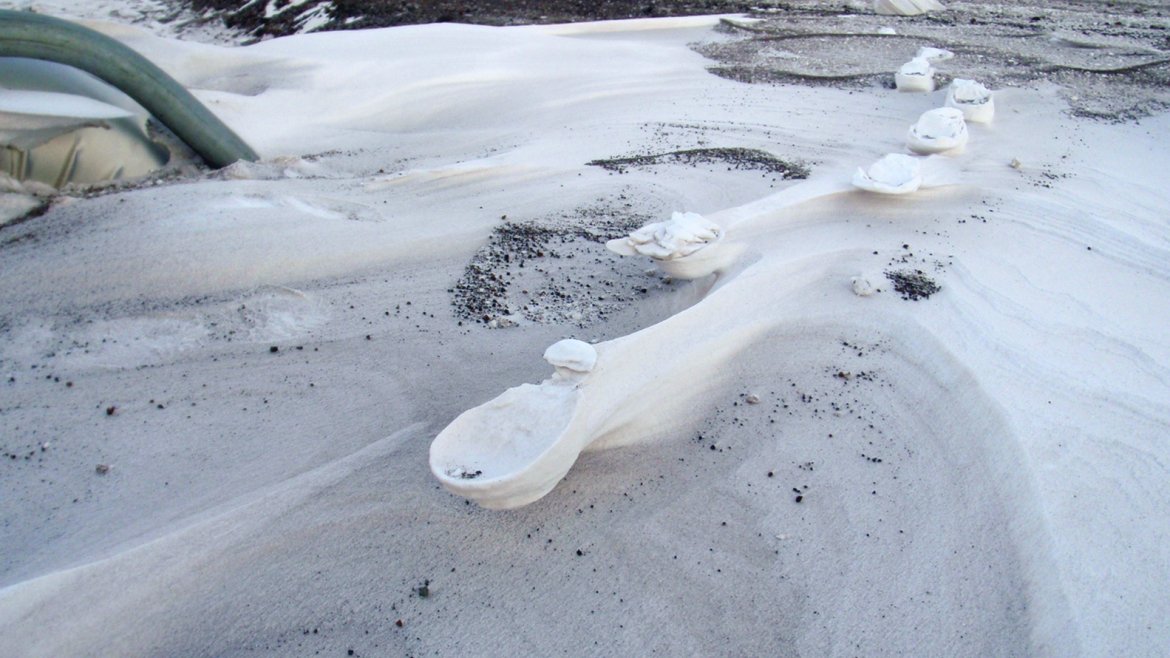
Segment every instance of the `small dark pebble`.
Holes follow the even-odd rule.
[[[795,498],[795,502],[797,503],[801,503],[803,499],[803,496],[801,495],[797,495]]]
[[[115,414],[117,410],[116,406],[110,406],[106,408],[106,414],[107,416],[111,416]]]
[[[773,471],[769,471],[766,476],[770,478],[775,476]]]
[[[271,353],[275,353],[279,352],[279,347],[274,345],[275,346],[270,346],[269,351]]]
[[[576,552],[576,555],[579,556],[583,556],[584,554],[582,550],[580,549],[579,548]]]
[[[396,619],[395,625],[400,628],[404,627],[404,623],[402,619],[398,619],[397,621]]]

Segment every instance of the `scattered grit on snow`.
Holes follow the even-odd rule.
[[[779,45],[741,27],[715,32],[716,18],[495,29],[453,25],[305,35],[236,48],[162,38],[123,23],[99,26],[164,66],[262,153],[265,162],[82,195],[58,195],[43,215],[0,230],[0,643],[20,655],[419,655],[424,654],[1153,655],[1169,644],[1170,350],[1170,271],[1165,217],[1170,117],[1158,111],[1156,87],[1107,97],[1089,74],[1039,66],[1048,49],[1068,57],[1068,34],[1043,44],[1019,39],[1031,58],[1010,71],[934,31],[956,15],[987,15],[982,4],[959,6],[921,18],[863,17],[887,22],[879,85],[845,57],[819,59],[845,75],[834,84],[746,84],[739,80],[797,81],[740,54]],[[458,416],[510,388],[548,377],[543,350],[565,337],[592,343],[598,358],[571,408],[586,414],[594,446],[547,496],[519,510],[492,513],[443,491],[427,468],[430,441]],[[923,187],[911,195],[873,195],[852,188],[851,173],[905,147],[906,125],[945,102],[947,90],[903,95],[890,88],[896,67],[927,44],[954,51],[945,74],[983,82],[996,95],[995,121],[971,126],[963,154],[922,159]],[[681,209],[708,217],[746,248],[730,269],[688,283],[661,276],[650,261],[608,253],[603,243]],[[479,253],[505,224],[527,227],[530,250],[497,249],[476,280],[512,310],[508,324],[463,315],[456,286]],[[587,163],[708,148],[744,149],[810,165],[807,180],[713,161],[664,160],[616,171]],[[1151,116],[1121,124],[1078,118],[1098,107],[1124,117],[1139,104]],[[818,44],[789,42],[768,60],[794,66]],[[532,227],[555,227],[556,236],[539,243]],[[1093,93],[1072,101],[1069,79]],[[853,19],[821,15],[825,29]]]

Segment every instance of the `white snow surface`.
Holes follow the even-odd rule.
[[[0,96],[0,115],[7,113],[36,116],[84,119],[108,119],[132,116],[129,111],[92,99],[72,94],[6,89]]]
[[[904,154],[892,153],[884,156],[866,168],[858,168],[852,179],[853,184],[860,189],[885,194],[905,194],[917,191],[922,182],[921,159]]]
[[[157,61],[257,149],[266,162],[91,196],[59,196],[46,213],[0,230],[0,652],[9,655],[541,655],[1160,655],[1170,641],[1170,253],[1167,226],[1170,115],[1117,125],[1069,116],[1054,86],[998,89],[995,127],[972,124],[954,183],[895,199],[851,190],[854,167],[903,146],[908,123],[943,102],[943,94],[735,83],[713,75],[686,43],[713,36],[711,18],[492,29],[451,24],[296,36],[243,47],[185,42],[121,23],[90,23]],[[647,276],[629,285],[651,291],[589,329],[532,323],[495,331],[453,316],[449,291],[504,214],[513,219],[576,216],[602,199],[652,217],[686,207],[727,228],[747,250],[716,278],[660,286]],[[569,334],[598,342],[587,395],[567,396],[534,425],[504,408],[494,440],[524,456],[523,435],[554,433],[583,413],[594,445],[547,496],[517,511],[486,511],[442,490],[427,468],[429,442],[461,413],[548,373],[540,350]],[[816,163],[809,180],[774,182],[751,171],[678,165],[614,175],[585,162],[715,143]],[[941,287],[926,299],[904,300],[884,273],[920,271]],[[574,259],[580,277],[610,273],[621,261],[598,243]],[[859,272],[874,293],[853,294]]]

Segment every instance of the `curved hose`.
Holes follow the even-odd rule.
[[[0,10],[0,57],[18,57],[44,60],[68,65],[87,72],[118,88],[136,101],[187,144],[211,166],[219,168],[240,160],[257,161],[259,157],[247,144],[175,80],[140,54],[111,38],[92,30],[63,20],[27,12]]]

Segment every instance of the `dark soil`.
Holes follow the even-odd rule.
[[[310,18],[325,16],[328,22],[313,31],[351,29],[445,22],[453,22],[495,26],[575,22],[582,21],[749,12],[752,3],[733,0],[467,0],[308,0],[294,7],[286,0],[277,0],[277,8],[289,7],[268,18],[265,17],[267,3],[244,0],[186,0],[196,11],[217,13],[227,25],[256,37],[281,36],[300,32]]]
[[[589,166],[599,166],[605,169],[623,174],[629,167],[644,167],[662,164],[679,164],[686,165],[709,164],[726,164],[729,169],[762,171],[777,174],[784,179],[806,179],[809,174],[808,166],[800,162],[782,160],[764,151],[744,148],[697,148],[664,153],[605,159],[588,162]]]
[[[650,221],[652,217],[632,210],[623,194],[613,199],[599,201],[596,205],[577,209],[562,215],[517,221],[503,217],[485,244],[470,261],[450,294],[456,317],[493,328],[511,327],[523,322],[570,325],[584,328],[605,320],[612,314],[663,286],[656,278],[650,279],[640,271],[646,264],[635,259],[623,259],[607,251],[604,246],[605,241],[622,236]]]
[[[897,271],[886,271],[885,276],[893,283],[895,291],[899,293],[905,300],[915,301],[928,298],[942,289],[934,280],[928,277],[920,270],[899,270]]]
[[[942,87],[953,77],[974,78],[993,89],[1036,85],[1048,80],[1062,87],[1072,115],[1114,121],[1130,121],[1170,108],[1170,4],[1138,0],[1097,3],[1081,0],[1024,1],[974,0],[945,3],[948,9],[915,17],[890,17],[857,10],[858,4],[828,0],[792,0],[780,10],[756,12],[757,22],[725,20],[720,29],[735,38],[700,44],[695,49],[715,61],[709,70],[716,75],[747,83],[817,85],[840,87],[893,86],[893,72],[925,44],[954,51],[955,59],[939,63],[935,84]]]

